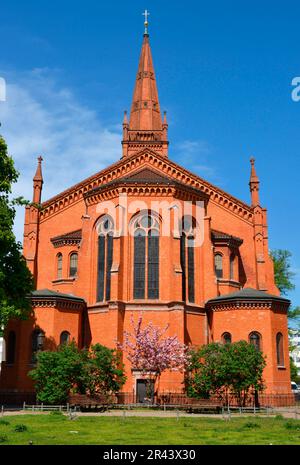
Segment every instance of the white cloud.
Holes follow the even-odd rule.
[[[43,189],[43,201],[51,197],[118,160],[121,155],[121,133],[117,129],[117,125],[106,127],[100,120],[96,112],[81,104],[76,97],[69,89],[59,87],[54,71],[36,69],[28,73],[9,76],[7,80],[7,97],[6,102],[0,103],[0,120],[2,124],[1,131],[8,145],[9,153],[13,156],[17,168],[20,172],[20,177],[14,188],[14,196],[22,195],[31,201],[32,195],[32,180],[36,167],[36,157],[41,154],[44,160],[43,165],[44,184]],[[18,209],[15,226],[15,232],[18,239],[22,241],[24,214],[24,209]]]
[[[173,150],[177,160],[182,163],[182,160],[184,160],[184,166],[190,167],[188,169],[202,177],[204,176],[208,176],[213,180],[216,176],[216,171],[211,162],[208,158],[213,152],[212,148],[207,141],[203,140],[186,140],[176,144]]]

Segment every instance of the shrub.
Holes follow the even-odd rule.
[[[285,423],[285,428],[291,430],[300,430],[300,423],[296,421],[290,420],[289,421]]]
[[[243,429],[253,429],[260,428],[261,426],[260,424],[253,422],[248,422],[243,425]]]
[[[10,424],[9,421],[8,421],[4,419],[0,419],[0,425],[5,425],[5,426]]]
[[[50,412],[50,415],[57,416],[62,416],[63,414],[63,412],[58,410],[54,410]]]
[[[24,432],[28,430],[27,426],[23,424],[17,424],[16,426],[15,424],[14,431],[17,432]]]
[[[0,434],[0,443],[3,443],[7,441],[8,439],[7,435],[5,434]]]
[[[37,354],[37,364],[36,368],[29,372],[29,376],[34,380],[38,401],[46,404],[55,405],[61,405],[66,403],[70,393],[88,394],[93,395],[99,393],[104,394],[113,392],[118,392],[124,383],[126,378],[124,372],[119,353],[115,350],[110,349],[99,344],[93,345],[90,350],[80,350],[74,342],[60,346],[57,351],[42,351]]]

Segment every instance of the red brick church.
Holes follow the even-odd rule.
[[[162,326],[170,325],[167,332],[186,344],[201,345],[214,341],[232,342],[244,339],[256,345],[267,357],[264,379],[269,393],[290,393],[290,381],[287,320],[289,301],[281,297],[274,281],[273,264],[268,252],[267,210],[261,206],[259,196],[259,181],[252,158],[250,181],[251,204],[245,203],[174,162],[169,151],[167,118],[161,112],[147,28],[143,40],[129,119],[125,112],[123,124],[122,156],[112,165],[41,203],[43,180],[40,156],[33,182],[33,204],[26,207],[24,230],[24,256],[35,279],[36,289],[32,294],[33,318],[27,321],[11,321],[5,332],[6,360],[2,362],[0,391],[33,391],[33,383],[26,373],[33,368],[37,350],[56,348],[63,342],[74,339],[81,348],[97,342],[112,348],[122,340],[124,330],[131,331],[130,318],[143,312],[143,321]],[[162,375],[160,386],[166,391],[181,391],[183,373],[169,372]],[[124,357],[127,377],[124,392],[136,391],[140,375]]]

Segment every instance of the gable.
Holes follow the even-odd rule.
[[[210,201],[216,203],[229,210],[234,214],[246,221],[252,223],[253,211],[251,207],[182,167],[174,162],[147,148],[129,157],[123,158],[109,167],[103,170],[43,203],[40,215],[41,221],[53,213],[66,207],[75,202],[82,200],[89,191],[99,187],[104,186],[113,181],[120,180],[150,180],[158,182],[170,182],[175,181],[195,189],[209,197]]]
[[[172,179],[166,176],[164,176],[160,174],[154,170],[149,168],[150,167],[146,167],[136,172],[134,172],[134,173],[123,178],[120,179],[123,181],[130,181],[143,183],[152,182],[168,183],[173,180]]]

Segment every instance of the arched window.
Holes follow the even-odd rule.
[[[62,279],[62,262],[63,258],[61,253],[58,253],[57,256],[57,279]]]
[[[139,215],[133,222],[134,240],[134,274],[133,293],[134,299],[159,299],[159,223],[156,217],[147,213]]]
[[[223,333],[222,337],[222,341],[224,344],[229,343],[233,342],[232,341],[232,337],[230,333],[228,332],[224,332],[226,333]]]
[[[70,333],[67,331],[63,331],[60,336],[60,345],[67,344],[70,342]]]
[[[217,278],[223,278],[223,258],[221,254],[217,253],[216,255],[215,253],[215,259],[214,257],[215,263],[215,273]]]
[[[257,332],[251,332],[249,335],[249,342],[254,345],[255,349],[259,351],[261,350],[261,335]]]
[[[230,256],[230,280],[234,280],[235,276],[235,268],[234,270],[235,266],[235,255],[233,252]]]
[[[97,226],[98,236],[98,245],[97,288],[97,301],[110,301],[111,276],[111,271],[113,255],[113,241],[114,227],[111,218],[106,215],[100,219],[100,221]]]
[[[32,334],[31,341],[31,363],[36,363],[37,357],[36,359],[37,353],[38,351],[43,350],[44,344],[45,334],[42,330],[38,329],[35,329]]]
[[[284,360],[283,341],[283,337],[282,333],[277,333],[276,338],[276,347],[277,361],[277,365],[283,367],[284,365]]]
[[[10,331],[8,335],[7,343],[6,362],[8,364],[13,364],[15,361],[16,341],[16,335],[14,331]]]
[[[76,276],[77,275],[78,263],[78,255],[76,252],[72,252],[70,256],[70,261],[69,276],[72,277]]]
[[[193,218],[188,216],[184,216],[182,220],[180,231],[181,231],[180,246],[180,257],[182,272],[182,298],[184,302],[188,295],[188,301],[192,303],[195,301],[195,294],[194,277],[195,273],[194,256],[194,233],[195,223]]]

